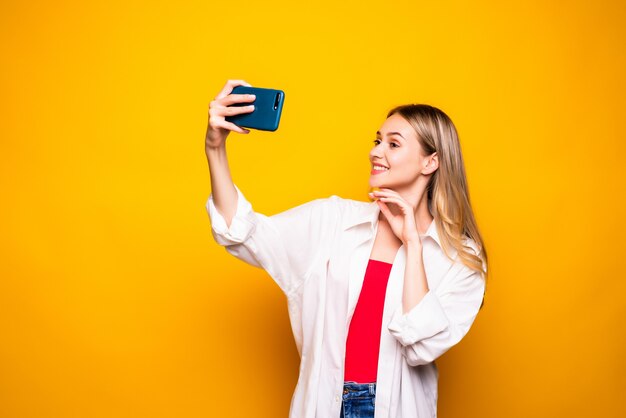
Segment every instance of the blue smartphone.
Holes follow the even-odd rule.
[[[230,94],[256,94],[255,102],[240,103],[236,103],[230,106],[246,106],[254,103],[255,108],[251,113],[247,113],[225,117],[225,120],[233,123],[241,127],[249,128],[268,131],[274,131],[278,128],[285,96],[282,90],[242,86],[235,86]]]

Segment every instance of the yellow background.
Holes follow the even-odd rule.
[[[463,1],[316,1],[167,2],[126,1],[0,2],[0,243],[0,417],[286,417],[299,366],[283,295],[265,272],[238,261],[213,241],[204,205],[211,189],[203,145],[209,103],[228,79],[243,79],[255,86],[284,89],[287,98],[279,131],[230,135],[227,146],[234,180],[258,211],[270,215],[312,199],[334,195],[367,201],[370,146],[389,108],[407,102],[430,103],[449,113],[460,133],[473,205],[492,263],[485,306],[465,340],[440,359],[440,417],[626,417],[626,351],[624,254],[624,145],[626,10],[623,2]]]

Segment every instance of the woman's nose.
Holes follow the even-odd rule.
[[[369,154],[370,156],[370,158],[375,156],[378,157],[382,157],[382,152],[379,145],[373,147]]]

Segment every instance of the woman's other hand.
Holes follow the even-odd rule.
[[[373,197],[377,199],[376,202],[389,224],[394,234],[406,245],[410,240],[416,243],[421,243],[415,219],[415,211],[411,204],[404,200],[399,193],[387,188],[382,188],[369,194]],[[399,209],[399,213],[394,215],[388,207],[388,203],[395,204]]]

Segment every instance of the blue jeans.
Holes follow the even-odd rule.
[[[350,381],[344,382],[343,399],[340,418],[373,418],[374,416],[376,383],[367,383],[361,384]]]

